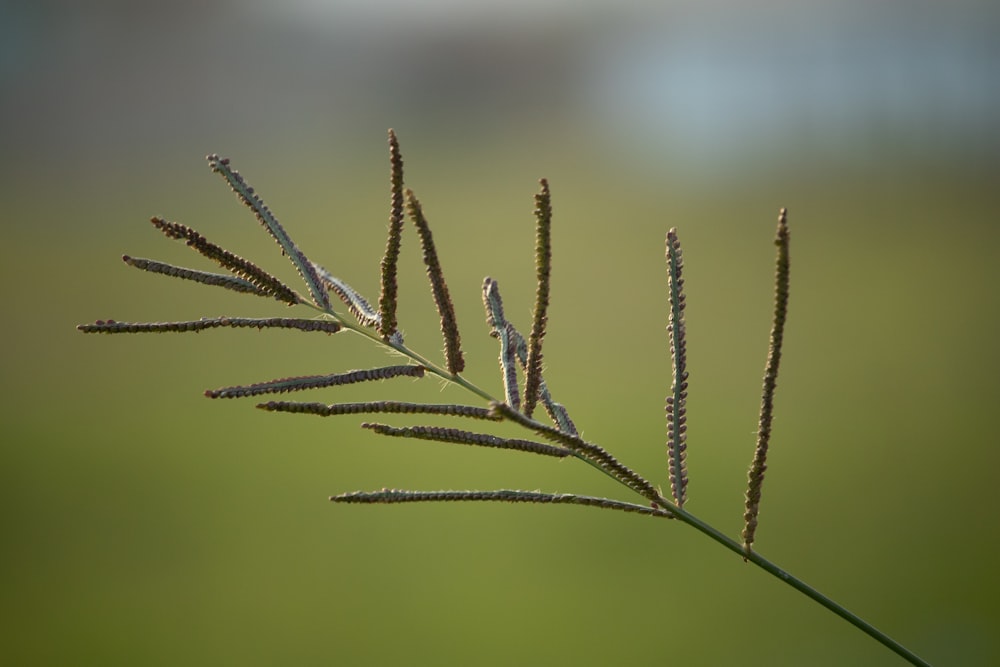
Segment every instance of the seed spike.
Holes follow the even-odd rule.
[[[288,256],[309,289],[316,306],[326,310],[330,308],[328,293],[323,287],[311,263],[292,240],[273,214],[263,201],[236,170],[232,169],[228,158],[221,158],[214,153],[206,157],[211,169],[222,176],[241,200],[254,214],[258,220],[278,243],[284,254]]]
[[[745,555],[750,556],[758,522],[761,488],[767,466],[766,462],[772,425],[774,401],[788,304],[790,276],[790,258],[789,254],[790,236],[787,223],[787,209],[782,208],[779,213],[775,244],[777,248],[775,275],[775,305],[767,359],[763,381],[762,397],[755,454],[749,472],[744,516],[745,526],[742,535]]]
[[[341,331],[341,325],[335,321],[322,319],[217,317],[190,321],[156,322],[139,323],[131,322],[120,322],[113,320],[99,320],[92,324],[79,324],[77,329],[84,333],[104,333],[108,334],[133,333],[199,332],[204,330],[223,327],[236,328],[282,328],[297,329],[304,332],[317,331],[333,334]]]
[[[505,319],[502,301],[497,281],[487,276],[484,281],[483,288],[483,299],[487,322],[491,329],[490,335],[498,339],[500,343],[501,349],[499,360],[502,380],[505,392],[505,402],[516,410],[520,410],[521,406],[518,377],[517,340],[519,336],[513,326]]]
[[[666,398],[665,408],[668,431],[667,445],[668,453],[668,468],[672,494],[677,506],[682,507],[687,498],[686,441],[686,405],[688,381],[688,373],[686,367],[686,328],[684,320],[685,298],[683,288],[684,282],[682,275],[683,259],[676,228],[672,228],[667,234],[666,249],[668,272],[669,306],[668,330],[672,365],[672,379],[671,394]]]
[[[670,513],[660,509],[606,498],[569,494],[553,494],[534,491],[510,490],[480,491],[413,491],[390,489],[383,489],[379,491],[358,491],[331,496],[330,501],[338,503],[359,504],[389,504],[419,502],[462,502],[475,501],[546,504],[571,504],[615,510],[665,518],[671,518]]]
[[[232,272],[236,276],[254,284],[262,293],[273,296],[278,300],[294,305],[305,302],[304,298],[277,278],[250,261],[236,255],[209,241],[194,229],[180,223],[169,221],[159,217],[154,217],[149,221],[166,236],[173,239],[184,240],[188,246]]]
[[[205,395],[210,398],[238,398],[345,385],[405,376],[414,377],[424,377],[424,367],[416,365],[401,365],[359,370],[344,373],[283,378],[250,385],[233,386],[215,390],[206,390]]]
[[[547,179],[540,179],[540,193],[535,195],[536,236],[536,269],[537,285],[532,327],[529,334],[523,411],[530,418],[538,401],[542,370],[542,342],[546,330],[550,285],[551,261],[551,221],[552,213],[550,192]]]
[[[322,416],[387,413],[396,414],[429,414],[461,417],[484,420],[498,421],[502,418],[495,415],[487,408],[454,404],[426,404],[391,401],[381,401],[331,404],[277,401],[258,404],[257,407],[266,411],[311,414]]]
[[[123,261],[130,266],[148,272],[191,281],[213,286],[217,286],[237,292],[253,294],[266,297],[274,297],[275,295],[240,277],[191,269],[149,259],[132,257],[127,255],[122,255]]]
[[[565,448],[523,439],[502,438],[494,435],[449,428],[430,426],[396,427],[378,423],[362,423],[362,427],[386,436],[418,439],[520,451],[562,458],[572,455],[572,451]]]
[[[398,259],[400,252],[404,210],[403,175],[403,162],[395,132],[391,128],[388,132],[390,153],[390,214],[388,235],[385,254],[381,262],[381,291],[379,300],[380,318],[378,326],[379,333],[387,342],[396,332],[397,325],[396,314],[398,293],[397,274]]]
[[[434,245],[432,234],[419,202],[410,189],[405,189],[408,212],[416,227],[420,237],[427,274],[430,281],[435,302],[440,316],[442,333],[444,338],[446,362],[448,372],[455,376],[464,370],[465,363],[461,349],[460,336],[453,306]]]

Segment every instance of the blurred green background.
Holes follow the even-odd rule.
[[[500,394],[496,342],[488,337],[478,291],[484,274],[499,279],[511,320],[528,327],[533,291],[533,194],[542,175],[550,180],[555,207],[553,299],[545,358],[549,385],[586,435],[659,483],[666,484],[662,403],[669,385],[663,235],[677,225],[684,245],[688,294],[690,510],[733,536],[740,531],[745,474],[752,452],[771,309],[774,223],[779,206],[789,207],[792,233],[792,300],[758,550],[939,665],[990,665],[1000,663],[995,424],[1000,312],[1000,121],[1000,13],[996,3],[728,2],[292,2],[0,3],[0,200],[3,206],[0,518],[0,662],[11,665],[101,664],[588,665],[629,664],[898,665],[893,655],[840,620],[683,526],[586,508],[483,505],[332,506],[327,495],[357,489],[517,488],[630,496],[579,462],[381,438],[356,427],[361,420],[266,414],[247,401],[208,401],[203,389],[383,364],[382,352],[358,337],[243,330],[181,335],[83,337],[74,325],[99,319],[158,320],[289,314],[276,303],[133,271],[118,259],[124,253],[210,269],[183,245],[167,241],[145,222],[153,214],[175,219],[292,281],[293,268],[202,160],[208,151],[229,155],[309,255],[374,299],[388,213],[386,128],[399,133],[408,175],[432,224],[467,346],[470,379]],[[401,323],[413,348],[435,356],[442,343],[411,229],[403,248]],[[304,400],[472,400],[426,379],[316,392]]]

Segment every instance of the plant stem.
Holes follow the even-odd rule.
[[[660,495],[656,500],[656,504],[667,510],[678,520],[690,526],[747,561],[755,565],[843,619],[916,667],[932,667],[929,663],[871,624],[798,578],[792,575],[755,551],[747,552],[742,544],[724,534],[709,524]],[[334,318],[346,328],[370,339],[380,345],[389,347],[424,367],[426,371],[458,385],[489,402],[498,401],[491,394],[457,374],[453,374],[403,345],[384,340],[375,332],[330,309],[322,309],[310,304],[305,304]],[[620,483],[618,479],[596,463],[581,455],[574,453],[576,457]]]
[[[798,591],[840,617],[900,656],[913,665],[921,667],[931,667],[929,663],[889,636],[838,603],[754,551],[747,554],[742,545],[685,510],[678,508],[664,497],[661,504],[672,513],[675,518],[692,527],[715,541]]]

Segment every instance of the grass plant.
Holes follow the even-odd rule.
[[[787,211],[780,210],[777,223],[774,314],[764,375],[756,445],[748,475],[742,539],[730,538],[686,509],[689,476],[686,463],[688,375],[684,318],[685,304],[682,251],[676,228],[666,233],[666,301],[669,312],[667,341],[672,362],[672,380],[665,403],[666,476],[670,490],[668,499],[654,483],[619,460],[608,449],[581,437],[565,406],[555,401],[543,374],[543,351],[551,289],[553,205],[549,182],[542,178],[535,199],[536,237],[536,300],[527,339],[506,316],[497,279],[485,278],[482,289],[487,331],[499,342],[500,396],[471,382],[462,375],[466,365],[456,314],[423,205],[405,184],[399,141],[390,129],[390,212],[385,255],[381,261],[381,289],[376,308],[350,285],[310,259],[295,244],[282,225],[228,159],[209,154],[208,161],[291,260],[305,287],[298,292],[264,269],[216,245],[185,225],[153,217],[152,224],[167,237],[181,241],[226,271],[218,274],[124,255],[125,264],[141,270],[267,298],[316,311],[310,316],[261,318],[219,317],[188,321],[142,322],[97,321],[77,327],[84,333],[182,333],[222,327],[282,328],[331,335],[350,331],[407,360],[402,364],[319,375],[281,378],[205,391],[209,398],[245,398],[304,391],[313,388],[432,375],[465,389],[474,404],[405,403],[391,400],[329,404],[282,400],[257,403],[260,410],[328,416],[347,415],[436,415],[478,424],[475,430],[436,426],[399,426],[365,421],[360,426],[380,435],[512,450],[561,458],[573,457],[619,483],[633,496],[633,500],[510,489],[488,490],[411,490],[385,489],[340,493],[329,498],[339,504],[385,504],[427,502],[496,502],[575,505],[642,514],[689,526],[843,618],[913,665],[928,664],[906,647],[758,553],[754,547],[767,461],[780,359],[789,298],[790,240]],[[439,363],[407,346],[397,320],[398,291],[397,266],[407,216],[416,229],[441,328],[445,358]],[[503,438],[485,430],[491,422],[512,422],[524,431],[524,438]],[[549,417],[545,422],[535,418],[539,405]]]

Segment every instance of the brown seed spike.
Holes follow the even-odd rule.
[[[394,132],[391,128],[388,132],[390,153],[390,182],[391,198],[389,228],[385,254],[381,263],[381,291],[379,300],[380,318],[378,325],[379,333],[386,342],[396,331],[397,326],[396,313],[398,293],[397,274],[398,257],[400,253],[404,206],[403,181],[403,163],[397,138]]]
[[[204,330],[222,327],[239,328],[291,328],[306,332],[317,331],[333,334],[341,330],[340,323],[328,320],[316,320],[292,318],[254,318],[221,317],[187,321],[134,323],[111,320],[104,321],[100,320],[93,324],[78,325],[77,329],[85,333],[130,333],[199,332]]]
[[[272,296],[281,301],[294,305],[305,302],[304,298],[275,277],[251,262],[228,251],[209,241],[194,229],[182,224],[165,220],[159,217],[154,217],[149,221],[169,238],[186,241],[187,245],[207,258],[213,260],[236,276],[249,282],[258,288],[260,294]]]
[[[686,330],[683,313],[685,305],[682,272],[683,263],[680,245],[675,228],[668,231],[666,242],[666,255],[668,268],[669,312],[668,330],[672,367],[672,379],[671,394],[667,397],[665,408],[668,432],[667,444],[668,454],[668,469],[672,495],[677,505],[682,508],[687,496],[686,444],[686,406],[688,373],[686,367]]]
[[[750,556],[758,522],[762,484],[767,466],[767,457],[773,417],[774,397],[780,361],[789,294],[790,270],[789,247],[790,238],[787,223],[787,209],[781,208],[779,215],[775,244],[778,248],[775,274],[775,306],[768,354],[763,381],[762,398],[758,429],[757,443],[753,460],[749,473],[744,516],[745,526],[742,535],[745,555]]]
[[[545,333],[549,295],[551,264],[551,219],[552,215],[551,198],[548,183],[544,178],[540,180],[541,191],[535,195],[536,237],[536,266],[537,286],[532,328],[529,335],[524,394],[524,413],[530,417],[538,400],[542,371],[542,343]]]
[[[494,435],[451,428],[429,426],[395,427],[379,423],[361,423],[362,428],[368,429],[385,436],[430,440],[449,443],[504,449],[533,453],[560,458],[572,455],[572,451],[562,447],[521,439],[502,438]]]
[[[447,368],[451,374],[456,375],[463,371],[465,364],[460,343],[460,338],[453,305],[436,252],[431,231],[422,211],[421,205],[410,189],[405,189],[408,212],[416,227],[420,237],[426,269],[431,285],[434,298],[441,320],[441,327],[444,339]]]

